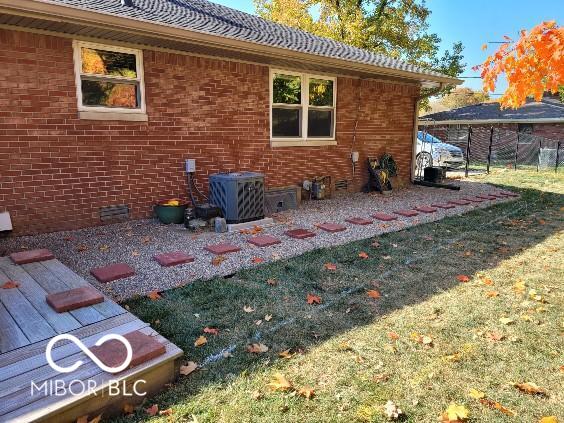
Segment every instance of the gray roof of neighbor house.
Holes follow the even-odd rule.
[[[257,47],[266,46],[316,56],[320,58],[336,59],[358,64],[367,65],[401,72],[402,76],[409,77],[411,73],[412,79],[434,81],[455,84],[461,82],[455,78],[421,68],[409,63],[355,47],[330,39],[314,35],[310,33],[266,20],[256,16],[204,0],[130,0],[122,2],[121,0],[19,0],[15,2],[8,0],[0,0],[0,6],[5,5],[16,9],[26,4],[28,9],[34,9],[33,4],[41,4],[45,7],[63,6],[67,8],[155,24],[171,28],[180,29],[253,44]]]
[[[419,124],[435,124],[439,123],[443,124],[476,123],[552,123],[564,123],[564,105],[557,96],[545,95],[541,102],[529,101],[523,106],[517,109],[501,109],[500,103],[496,102],[486,103],[481,103],[426,115],[420,117]]]

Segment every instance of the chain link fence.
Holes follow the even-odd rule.
[[[430,135],[445,143],[459,147],[463,151],[464,162],[462,168],[467,171],[488,171],[492,168],[500,168],[548,170],[561,171],[564,166],[564,140],[550,139],[530,133],[513,131],[504,128],[466,125],[431,125],[420,126],[420,139],[430,139],[426,134]],[[425,151],[429,147],[423,146],[421,150]]]

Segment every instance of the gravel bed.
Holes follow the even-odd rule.
[[[444,202],[464,197],[501,191],[500,189],[486,184],[464,181],[460,181],[461,191],[455,191],[417,186],[395,191],[390,195],[354,193],[328,200],[306,202],[297,210],[286,211],[275,216],[275,224],[264,228],[262,233],[275,236],[282,240],[281,244],[263,248],[253,246],[245,241],[252,236],[238,233],[217,234],[212,232],[192,233],[181,225],[163,225],[154,219],[133,221],[99,227],[31,236],[8,238],[0,241],[0,250],[6,254],[24,249],[47,248],[61,261],[94,285],[118,301],[155,290],[160,291],[184,285],[195,280],[229,275],[242,268],[258,266],[252,260],[258,256],[266,262],[292,257],[314,249],[339,245],[420,224],[439,220],[445,217],[464,213],[477,208],[485,208],[492,204],[514,200],[514,198],[500,199],[456,207],[410,218],[398,216],[398,220],[391,222],[378,222],[365,226],[349,224],[344,219],[351,217],[370,217],[375,211],[392,214],[394,210],[409,209],[418,206]],[[105,284],[98,283],[90,273],[90,269],[124,261],[136,269],[135,276]],[[153,259],[154,255],[173,251],[183,251],[195,256],[195,262],[168,268],[162,267]],[[225,255],[225,260],[219,265],[211,264],[214,255],[204,250],[205,245],[227,242],[240,246],[242,251]],[[290,228],[306,228],[317,233],[316,237],[300,240],[288,238],[283,233]],[[346,231],[330,233],[317,229],[315,225],[325,222],[338,223],[348,226]]]

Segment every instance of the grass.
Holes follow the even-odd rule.
[[[391,399],[405,412],[404,422],[434,422],[452,401],[469,408],[472,422],[537,422],[542,416],[556,415],[563,419],[562,368],[562,324],[564,267],[562,214],[564,203],[564,177],[551,173],[502,170],[473,178],[521,191],[522,199],[375,238],[319,251],[240,272],[231,277],[196,282],[188,286],[165,292],[160,300],[139,299],[128,302],[130,310],[185,350],[185,360],[204,364],[202,369],[188,376],[181,376],[174,385],[146,403],[122,421],[272,422],[384,422],[383,405]],[[315,389],[315,396],[309,401],[293,392],[271,392],[266,386],[277,371],[283,374],[297,389],[307,386]],[[477,389],[517,414],[513,418],[468,396],[470,389]],[[534,382],[549,392],[549,398],[523,394],[513,386],[514,382]],[[151,418],[143,410],[154,403],[162,409],[172,408],[172,415]],[[219,328],[219,335],[206,334],[208,343],[201,347],[193,346],[205,327]],[[270,348],[264,355],[247,353],[246,344],[260,341]],[[216,362],[204,362],[205,358],[234,345],[229,358],[220,354]],[[322,305],[307,305],[306,296],[310,293],[322,297]],[[290,359],[279,358],[278,353],[290,349],[296,354]],[[431,346],[416,341],[421,334],[431,338]],[[370,298],[366,292],[371,289],[381,292],[380,299]],[[455,276],[462,274],[472,278],[466,283],[459,282]],[[524,292],[516,292],[515,283],[525,282]],[[324,263],[335,263],[336,271],[324,269]],[[499,321],[504,316],[513,320],[507,325]],[[368,253],[368,260],[358,257],[360,251]],[[242,309],[248,305],[256,311],[248,313]],[[398,335],[398,340],[390,340],[390,331]],[[267,283],[270,278],[278,282],[274,286]],[[273,315],[270,321],[264,321],[264,315]]]

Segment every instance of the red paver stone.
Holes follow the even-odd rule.
[[[494,200],[497,198],[489,195],[476,195],[477,198],[480,198],[486,200]]]
[[[409,217],[413,217],[418,215],[419,213],[413,210],[397,210],[399,211],[394,211],[394,213],[402,216]]]
[[[132,359],[128,368],[134,367],[159,356],[166,352],[165,346],[159,342],[153,337],[137,331],[123,335],[130,344],[132,349]],[[99,346],[94,346],[89,349],[102,363],[109,367],[118,367],[123,364],[127,356],[127,352],[126,348],[122,342],[114,339],[106,342]]]
[[[451,209],[455,207],[454,205],[445,203],[435,203],[437,204],[432,204],[432,207],[435,207],[443,209]]]
[[[503,199],[501,198],[505,198],[505,196],[501,194],[497,193],[490,193],[489,195],[492,197]]]
[[[77,309],[99,303],[103,302],[104,298],[102,294],[94,288],[90,286],[86,286],[78,288],[51,294],[46,296],[46,301],[53,309],[59,313],[61,313]]]
[[[462,199],[456,199],[454,200],[450,200],[449,203],[452,204],[462,206],[469,205],[470,203],[470,201]]]
[[[161,266],[165,267],[169,267],[192,262],[195,260],[194,257],[178,250],[177,252],[163,253],[164,254],[155,255],[154,258]]]
[[[383,213],[376,213],[371,216],[378,220],[385,221],[393,221],[398,219],[396,216],[390,215]]]
[[[204,247],[204,249],[216,255],[220,255],[237,252],[241,250],[241,248],[235,245],[226,243],[219,243],[221,244],[209,245]]]
[[[347,221],[346,222],[357,225],[369,225],[373,223],[373,221],[369,219],[367,219],[360,217],[354,217],[345,219]]]
[[[475,203],[480,203],[485,201],[486,200],[474,197],[466,197],[462,199]]]
[[[289,230],[284,233],[289,237],[297,239],[303,239],[312,237],[316,236],[316,234],[306,229],[292,229],[294,230]]]
[[[274,245],[282,243],[281,242],[281,240],[272,236],[268,235],[260,235],[251,238],[247,240],[247,242],[256,246],[261,247],[265,247]]]
[[[36,250],[23,251],[10,254],[10,257],[14,263],[19,265],[29,263],[37,262],[54,259],[54,255],[47,249],[34,249]]]
[[[100,282],[105,283],[124,278],[132,276],[135,274],[135,270],[132,267],[125,263],[117,263],[111,265],[94,269],[90,271],[93,276]]]
[[[500,194],[507,197],[519,197],[519,194],[508,191],[500,191],[499,194]]]
[[[437,212],[437,209],[433,207],[427,206],[418,206],[414,209],[420,212],[427,213],[433,213]]]
[[[347,229],[346,226],[340,224],[330,223],[322,223],[322,224],[315,225],[320,229],[324,230],[324,231],[332,233],[345,231]]]

